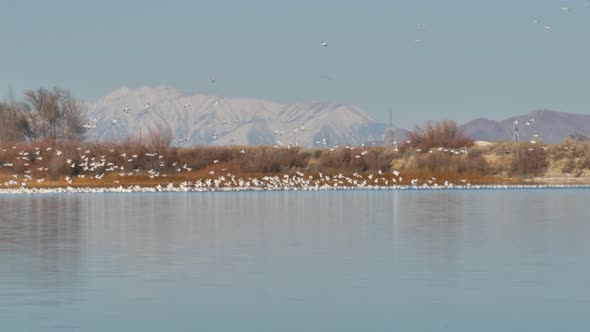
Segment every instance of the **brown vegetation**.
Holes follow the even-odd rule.
[[[529,177],[540,176],[558,157],[574,161],[576,167],[590,167],[585,162],[589,148],[582,145],[573,148],[563,145],[546,147],[521,145],[518,158],[511,143],[498,143],[491,147],[475,147],[460,150],[439,148],[427,151],[400,151],[390,147],[323,148],[319,149],[256,147],[240,147],[236,146],[179,148],[168,145],[153,144],[151,140],[130,139],[121,144],[107,143],[80,143],[72,140],[56,142],[44,141],[0,147],[0,187],[12,179],[29,177],[28,186],[44,187],[83,186],[97,187],[102,186],[137,185],[149,186],[210,178],[230,174],[234,176],[247,178],[303,174],[317,177],[320,173],[330,176],[341,174],[348,176],[377,174],[392,181],[394,171],[398,171],[403,175],[396,179],[396,184],[409,184],[412,179],[417,179],[423,183],[464,183],[481,184],[522,183]],[[74,179],[73,183],[66,183],[67,179]]]
[[[405,143],[408,145],[415,148],[419,148],[424,150],[438,147],[455,148],[463,148],[473,146],[473,140],[465,136],[458,127],[457,122],[445,120],[446,121],[432,122],[430,121],[421,126],[416,126],[414,130],[408,132],[407,137],[409,142]]]

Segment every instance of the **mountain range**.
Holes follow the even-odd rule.
[[[90,121],[88,139],[95,141],[111,140],[122,141],[131,136],[142,136],[158,128],[170,130],[174,137],[174,144],[178,146],[203,144],[214,145],[258,145],[262,144],[290,146],[357,145],[370,143],[384,144],[388,126],[372,119],[357,107],[342,104],[310,103],[283,104],[265,100],[242,98],[228,98],[198,94],[188,95],[169,87],[149,87],[133,89],[123,87],[88,105]],[[476,140],[492,141],[512,139],[516,120],[521,139],[530,140],[535,133],[546,143],[559,143],[572,134],[590,135],[590,115],[574,114],[544,110],[539,110],[526,114],[512,117],[499,121],[481,118],[459,125],[466,135]],[[406,129],[395,129],[394,139],[404,140]]]
[[[90,129],[89,136],[90,140],[123,140],[130,135],[143,135],[159,126],[170,129],[174,133],[176,145],[193,145],[200,144],[223,145],[233,144],[242,145],[276,144],[286,146],[304,146],[345,144],[356,145],[368,142],[381,140],[386,126],[373,120],[356,107],[341,104],[309,103],[282,104],[264,100],[200,95],[186,95],[174,89],[166,87],[131,89],[124,87],[113,92],[89,106]]]

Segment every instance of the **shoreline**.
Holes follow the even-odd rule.
[[[332,191],[433,191],[456,190],[520,190],[543,189],[590,189],[590,184],[502,184],[492,185],[488,184],[482,185],[422,185],[418,186],[406,185],[382,186],[318,186],[300,187],[296,186],[272,187],[256,187],[252,186],[246,187],[199,187],[192,184],[188,184],[177,186],[171,184],[167,186],[141,186],[137,185],[133,186],[105,187],[71,187],[39,188],[34,187],[28,188],[0,188],[0,195],[20,195],[53,194],[98,193],[166,193],[185,192],[202,193],[225,192],[275,192],[298,191],[321,191],[325,192]]]

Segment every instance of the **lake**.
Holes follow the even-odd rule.
[[[0,325],[2,331],[407,331],[579,331],[589,327],[590,286],[590,208],[587,190],[552,190],[482,190],[184,193],[137,193],[10,195],[0,197]]]

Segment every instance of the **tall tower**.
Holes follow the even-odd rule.
[[[384,138],[384,143],[383,141],[384,146],[391,146],[395,145],[393,143],[395,139],[395,135],[393,123],[393,113],[390,109],[389,114],[389,119],[388,126],[385,133]]]

